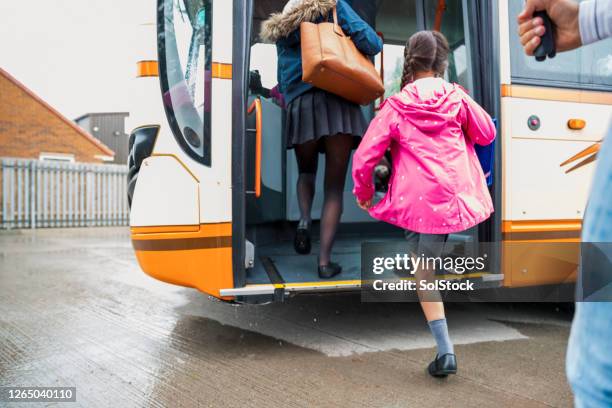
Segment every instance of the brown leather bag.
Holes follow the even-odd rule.
[[[334,6],[333,13],[333,22],[312,23],[304,22],[300,25],[302,60],[303,75],[302,80],[316,87],[340,96],[350,101],[363,105],[367,105],[383,95],[385,91],[383,81],[370,60],[359,51],[351,39],[345,35],[338,23],[337,11]]]

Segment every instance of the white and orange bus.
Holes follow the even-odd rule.
[[[259,41],[259,24],[272,13],[283,9],[284,0],[157,0],[157,36],[160,97],[169,126],[143,126],[132,133],[129,186],[131,238],[142,270],[158,280],[194,288],[221,299],[243,302],[278,300],[295,293],[353,290],[360,289],[360,242],[402,239],[399,231],[371,220],[366,213],[357,208],[351,194],[352,182],[347,174],[344,212],[334,256],[345,268],[336,280],[323,281],[317,277],[314,256],[295,255],[292,245],[292,224],[299,216],[295,189],[297,169],[293,153],[283,147],[283,110],[265,92],[276,85],[276,46]],[[351,0],[352,7],[384,37],[384,54],[375,61],[383,72],[388,94],[398,91],[404,42],[419,29],[439,29],[448,37],[452,50],[447,78],[462,85],[498,120],[499,136],[495,146],[491,191],[497,211],[490,220],[463,234],[452,235],[449,244],[463,249],[484,242],[500,242],[488,271],[474,276],[489,287],[524,287],[567,283],[575,279],[578,251],[555,251],[535,257],[513,243],[533,243],[533,251],[546,251],[536,243],[557,242],[578,242],[596,153],[612,114],[612,41],[601,42],[541,63],[523,55],[516,33],[515,17],[523,4],[518,0]],[[316,196],[312,215],[319,213],[322,197]],[[373,117],[376,105],[363,107],[366,116]],[[316,183],[322,184],[322,170]]]

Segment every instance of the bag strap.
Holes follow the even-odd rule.
[[[333,8],[333,15],[334,31],[336,34],[342,37],[346,36],[345,35],[338,23],[337,7],[335,5]]]

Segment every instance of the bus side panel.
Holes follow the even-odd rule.
[[[610,119],[610,107],[606,105],[540,100],[520,98],[502,98],[504,113],[504,158],[506,181],[504,208],[504,220],[560,220],[581,219],[587,201],[594,165],[589,165],[568,173],[565,172],[576,164],[560,167],[564,161],[597,142],[604,137],[608,121],[601,118]],[[568,120],[578,118],[586,121],[586,127],[581,130],[572,130],[568,128]],[[534,130],[527,126],[531,117],[539,121],[539,128]]]
[[[172,227],[132,228],[132,242],[139,263],[144,272],[156,279],[172,284],[194,288],[216,297],[220,297],[220,289],[233,288],[231,223],[221,223],[219,224],[201,224],[190,231],[184,226],[177,227],[174,231]],[[226,296],[223,300],[232,300]]]
[[[610,106],[606,101],[598,101],[593,94],[582,91],[565,90],[561,92],[536,87],[504,85],[502,89],[502,107],[503,127],[502,132],[503,194],[503,231],[502,263],[506,286],[528,286],[565,283],[575,281],[577,266],[579,262],[579,245],[582,220],[588,197],[594,167],[593,163],[568,171],[581,160],[562,166],[563,162],[601,140],[604,136],[608,118],[612,117]],[[568,123],[570,119],[583,119],[587,125],[581,130],[570,129]]]
[[[199,181],[182,163],[175,155],[155,155],[143,161],[139,172],[130,213],[130,226],[135,227],[194,225],[200,225],[199,190]]]
[[[557,241],[504,241],[502,245],[502,265],[504,273],[504,287],[520,287],[572,283],[576,281],[580,252],[580,246],[578,240]]]
[[[233,287],[233,276],[231,262],[231,222],[200,224],[200,182],[192,172],[182,163],[178,157],[171,154],[162,155],[156,154],[144,160],[139,173],[130,215],[132,241],[139,264],[145,273],[159,280],[178,285],[195,288],[208,294],[219,297],[219,290]]]

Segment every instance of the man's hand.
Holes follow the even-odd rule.
[[[545,10],[556,27],[555,43],[558,52],[571,50],[582,46],[579,28],[579,4],[572,0],[526,0],[523,11],[518,15],[517,20],[519,26],[518,31],[524,50],[527,55],[533,56],[535,50],[541,41],[541,37],[545,31],[545,27],[541,18],[533,18],[534,12]]]
[[[357,203],[360,208],[366,211],[370,209],[372,206],[372,199],[370,199],[366,201],[363,202],[358,199],[357,198]]]

